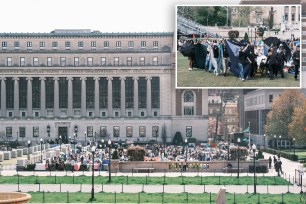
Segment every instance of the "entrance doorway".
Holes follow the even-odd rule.
[[[66,127],[58,127],[58,139],[61,134],[62,142],[62,143],[67,144],[68,142],[68,136],[67,138],[68,128]]]

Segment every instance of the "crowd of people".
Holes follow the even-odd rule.
[[[241,81],[243,81],[255,76],[256,72],[262,75],[268,74],[270,79],[272,80],[279,75],[284,79],[284,69],[286,64],[290,64],[289,66],[294,66],[295,80],[298,78],[300,63],[300,51],[299,38],[292,38],[291,40],[283,41],[277,45],[271,44],[268,48],[263,39],[251,41],[246,41],[242,43],[238,52],[234,54],[238,61],[239,72],[238,76]],[[229,50],[225,39],[212,40],[206,39],[199,40],[195,38],[190,40],[178,40],[178,48],[182,47],[187,42],[196,44],[199,43],[203,45],[207,48],[207,53],[204,57],[205,63],[204,69],[209,72],[213,72],[217,76],[223,74],[225,77],[230,69],[231,60],[234,61],[229,54]],[[194,69],[196,53],[194,53],[188,56],[189,64],[188,70],[191,71]],[[288,62],[293,62],[293,65],[292,65]],[[289,55],[285,52],[290,52]]]

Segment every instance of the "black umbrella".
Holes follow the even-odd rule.
[[[183,56],[188,57],[193,57],[195,53],[195,46],[193,42],[194,41],[188,41],[186,42],[181,46],[179,50],[183,55]]]
[[[281,41],[281,43],[283,46],[284,51],[287,62],[291,59],[291,50],[287,43],[285,41]]]
[[[270,47],[273,43],[273,46],[278,46],[280,42],[280,39],[276,37],[269,37],[265,39],[264,42],[265,44],[269,46]]]

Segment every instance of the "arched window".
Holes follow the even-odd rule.
[[[189,91],[185,91],[183,95],[183,103],[182,101],[183,107],[183,115],[189,116],[188,115],[192,116],[195,115],[195,95],[192,91],[188,90]]]

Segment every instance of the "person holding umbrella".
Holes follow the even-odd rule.
[[[287,61],[285,55],[283,47],[283,43],[282,45],[281,43],[277,51],[277,55],[278,69],[276,73],[275,72],[275,77],[277,76],[278,72],[280,73],[282,78],[284,78],[284,73],[283,69],[284,67],[284,63]]]
[[[300,59],[300,46],[299,44],[296,48],[296,52],[295,50],[292,57],[293,61],[293,62],[295,66],[295,77],[294,75],[295,80],[297,80],[298,72],[299,74]]]

